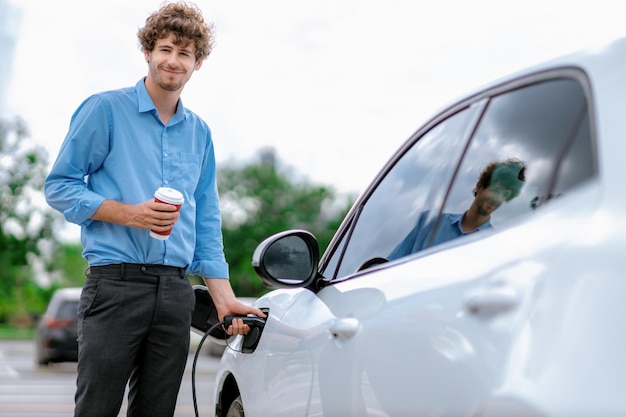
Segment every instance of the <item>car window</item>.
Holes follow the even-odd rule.
[[[77,314],[78,306],[78,301],[66,301],[61,304],[57,313],[56,318],[63,319],[71,319],[76,318]]]
[[[594,175],[595,168],[588,114],[588,106],[583,87],[576,79],[560,78],[528,85],[492,98],[470,143],[445,203],[443,213],[437,223],[437,232],[431,235],[429,243],[433,245],[445,242],[446,229],[457,219],[453,214],[463,215],[473,205],[490,214],[489,230],[496,229],[510,221],[531,213],[540,205],[554,196],[563,194]],[[499,162],[513,161],[507,175],[502,167],[508,165],[498,165],[490,179],[492,183],[483,192],[478,183],[480,174],[494,161]],[[497,182],[508,184],[503,186]]]
[[[347,244],[343,250],[335,250],[331,257],[323,274],[328,278],[340,277],[352,274],[361,268],[370,260],[378,258],[388,259],[406,237],[408,231],[412,229],[420,219],[428,219],[437,215],[457,164],[469,135],[469,126],[478,110],[469,108],[459,112],[433,127],[419,138],[415,143],[391,168],[368,198],[348,235],[343,238]]]
[[[591,137],[591,131],[589,125],[589,114],[585,111],[580,127],[576,133],[573,143],[565,149],[565,154],[558,167],[557,173],[554,186],[551,191],[551,196],[557,197],[565,193],[579,185],[595,177],[597,173],[597,167],[595,155],[595,150]]]
[[[476,105],[447,118],[421,136],[387,173],[351,221],[353,227],[345,227],[343,238],[333,248],[322,274],[329,279],[351,275],[375,259],[393,260],[457,237],[450,234],[450,227],[459,221],[474,201],[480,174],[492,161],[507,161],[512,165],[495,170],[494,178],[513,178],[507,183],[515,187],[501,187],[505,180],[495,182],[489,191],[497,191],[503,198],[496,210],[492,211],[488,224],[477,230],[496,230],[510,221],[531,213],[555,196],[562,195],[596,175],[597,170],[589,119],[589,105],[579,76],[566,77],[561,75],[555,78],[532,83],[506,91],[482,96],[483,107]],[[468,145],[465,139],[482,109],[484,111]]]

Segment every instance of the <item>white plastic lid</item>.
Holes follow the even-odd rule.
[[[160,187],[154,192],[154,197],[166,203],[179,205],[184,203],[184,199],[183,194],[179,191],[175,189],[167,187]]]

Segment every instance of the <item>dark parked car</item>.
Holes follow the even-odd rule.
[[[46,365],[56,362],[76,362],[78,358],[77,329],[77,312],[79,300],[82,288],[64,288],[56,291],[53,295],[49,303],[46,311],[38,323],[35,334],[36,356],[37,363],[41,365]]]

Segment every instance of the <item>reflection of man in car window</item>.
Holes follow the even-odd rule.
[[[417,224],[399,245],[389,254],[389,259],[395,259],[424,249],[428,246],[432,246],[481,230],[491,228],[490,216],[502,203],[507,202],[518,196],[525,181],[525,165],[520,159],[510,158],[504,161],[496,161],[492,162],[484,168],[473,191],[474,199],[468,210],[461,214],[443,213],[439,219],[436,230],[430,245],[429,240],[435,221],[427,222],[428,212],[421,214]]]

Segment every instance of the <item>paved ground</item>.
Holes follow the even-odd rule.
[[[40,367],[35,364],[33,341],[10,341],[0,340],[0,417],[66,417],[72,414],[75,386],[76,364],[71,362],[55,364],[48,367]],[[200,417],[213,416],[214,405],[212,396],[215,384],[215,375],[220,358],[207,353],[205,341],[198,356],[195,371],[195,383],[199,413]],[[192,343],[177,405],[175,417],[194,417],[192,386],[193,363],[200,337],[192,336]],[[126,398],[119,416],[125,417]]]

